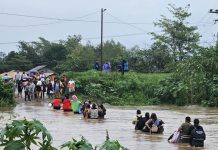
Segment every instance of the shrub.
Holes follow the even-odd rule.
[[[159,89],[159,81],[167,77],[169,74],[143,74],[131,72],[125,73],[124,77],[118,72],[104,73],[93,70],[85,72],[68,72],[64,73],[68,78],[72,78],[76,80],[76,91],[81,94],[90,99],[96,101],[100,103],[108,103],[114,105],[146,105],[159,104],[159,102],[156,98],[155,92]]]
[[[34,145],[38,146],[40,150],[57,150],[56,148],[52,146],[52,137],[50,134],[40,121],[37,120],[29,121],[25,119],[23,120],[14,120],[11,124],[7,124],[5,128],[0,131],[0,146],[4,146],[4,150],[27,150],[31,150],[31,146]],[[61,149],[66,148],[70,150],[97,150],[98,147],[93,148],[91,144],[82,136],[80,141],[73,138],[72,140],[65,143],[60,146]],[[107,131],[106,141],[99,148],[99,150],[129,150],[123,146],[116,140],[114,141],[109,138],[108,132]]]
[[[13,83],[9,82],[5,83],[1,80],[3,79],[0,79],[0,97],[1,95],[0,100],[0,107],[14,107],[16,104],[13,94]]]
[[[50,134],[47,130],[43,125],[42,123],[37,120],[29,121],[25,119],[23,120],[14,120],[11,124],[7,124],[5,128],[2,131],[1,129],[0,138],[0,142],[1,142],[0,146],[4,146],[4,150],[11,150],[15,149],[24,150],[24,149],[31,150],[32,143],[33,145],[39,146],[39,150],[56,150],[56,148],[52,147],[52,138]]]
[[[61,145],[61,149],[66,148],[68,148],[70,150],[94,150],[91,144],[82,136],[80,141],[77,141],[77,140],[73,138],[72,140],[65,143]]]

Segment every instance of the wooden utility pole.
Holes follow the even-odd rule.
[[[210,8],[209,13],[213,13],[218,14],[218,10],[215,10],[211,9]],[[218,33],[217,31],[216,39],[216,43],[218,46]],[[215,24],[218,20],[218,19],[213,20],[215,21]]]
[[[101,53],[100,51],[101,59],[101,67],[100,65],[101,68],[101,72],[103,69],[103,14],[105,10],[106,12],[106,9],[101,8]]]

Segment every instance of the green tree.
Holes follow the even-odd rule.
[[[195,104],[201,104],[209,106],[218,106],[218,64],[216,60],[218,59],[218,51],[217,47],[212,47],[208,48],[200,48],[198,55],[193,55],[191,59],[185,60],[177,64],[174,71],[169,79],[162,81],[162,85],[158,91],[158,96],[161,100],[163,102],[171,103],[180,105]]]
[[[189,26],[189,25],[186,21],[187,18],[191,16],[191,13],[188,12],[189,5],[184,8],[180,7],[178,7],[178,8],[171,4],[169,4],[168,11],[173,15],[172,18],[174,19],[170,19],[165,16],[161,15],[163,17],[153,24],[162,29],[162,33],[158,34],[153,32],[150,34],[153,36],[153,40],[154,40],[161,43],[161,45],[166,46],[172,55],[174,61],[182,61],[190,57],[195,53],[197,53],[198,48],[198,44],[200,36],[197,32],[196,33],[197,27],[193,26]]]
[[[4,60],[4,64],[8,67],[8,71],[11,70],[26,70],[30,69],[33,65],[32,62],[23,55],[18,52],[11,51],[5,58]]]
[[[149,67],[150,67],[148,62],[146,50],[141,49],[137,46],[134,46],[131,50],[127,52],[129,64],[129,68],[130,68],[135,71],[140,72],[148,72],[150,71]]]
[[[19,41],[19,46],[20,50],[19,55],[24,58],[30,61],[33,65],[33,66],[37,66],[41,61],[40,56],[38,55],[34,46],[35,45],[33,41],[33,43],[30,43],[22,41],[20,43]]]
[[[112,70],[116,70],[117,66],[117,63],[122,61],[122,59],[126,59],[126,50],[125,46],[124,46],[120,43],[113,40],[108,40],[103,44],[102,59],[103,63],[102,65],[106,62],[110,62],[111,66],[112,66]],[[94,60],[93,61],[93,65],[95,61],[98,61],[100,66],[101,58],[101,49],[99,44],[98,46],[96,46],[94,50],[95,56]]]

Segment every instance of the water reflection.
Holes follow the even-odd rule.
[[[75,115],[70,112],[64,112],[60,110],[53,110],[47,106],[47,103],[41,102],[30,102],[20,104],[13,110],[1,110],[0,119],[0,127],[4,126],[6,122],[10,122],[10,119],[23,119],[25,116],[28,120],[34,118],[39,120],[43,123],[53,136],[54,141],[54,145],[58,147],[66,141],[70,140],[72,137],[78,139],[83,135],[88,141],[94,145],[99,145],[105,140],[106,136],[106,128],[108,131],[111,139],[118,140],[125,146],[132,150],[136,150],[147,149],[154,150],[158,149],[165,150],[187,150],[196,149],[186,145],[182,145],[171,144],[167,142],[168,137],[184,122],[186,116],[189,115],[192,119],[199,118],[202,126],[204,127],[206,134],[205,149],[216,149],[218,146],[217,140],[218,136],[218,109],[214,108],[204,108],[196,106],[188,107],[164,106],[150,106],[142,107],[138,108],[141,109],[143,114],[146,112],[155,112],[161,120],[162,119],[165,123],[164,127],[165,129],[164,134],[161,135],[155,134],[150,135],[150,134],[134,130],[134,127],[131,123],[134,115],[138,107],[118,107],[106,106],[107,112],[106,119],[100,120],[96,119],[92,120],[84,120],[81,115]]]

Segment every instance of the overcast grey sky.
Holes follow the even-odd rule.
[[[190,11],[192,15],[188,21],[193,25],[198,26],[199,30],[198,31],[202,34],[201,45],[205,46],[214,44],[216,39],[215,35],[218,31],[218,23],[214,25],[214,19],[218,19],[218,15],[208,13],[209,9],[218,9],[218,0],[141,0],[0,0],[0,51],[7,53],[10,51],[18,51],[17,42],[21,40],[29,42],[38,40],[38,37],[42,37],[50,41],[65,40],[68,35],[82,35],[83,41],[81,42],[85,43],[89,40],[93,45],[100,44],[100,9],[105,8],[107,9],[104,15],[104,41],[107,40],[113,39],[120,42],[128,48],[138,45],[142,48],[148,48],[152,43],[151,36],[145,33],[153,31],[160,31],[160,29],[154,27],[153,22],[160,18],[161,14],[171,18],[171,16],[166,7],[171,3],[183,7],[190,3]],[[54,20],[35,18],[31,18],[9,15],[4,13],[13,14],[35,16],[65,19],[69,21]],[[140,24],[125,24],[126,22],[131,23],[142,23]],[[95,21],[93,22],[86,22],[88,21]],[[119,22],[117,23],[110,23],[112,22]]]

